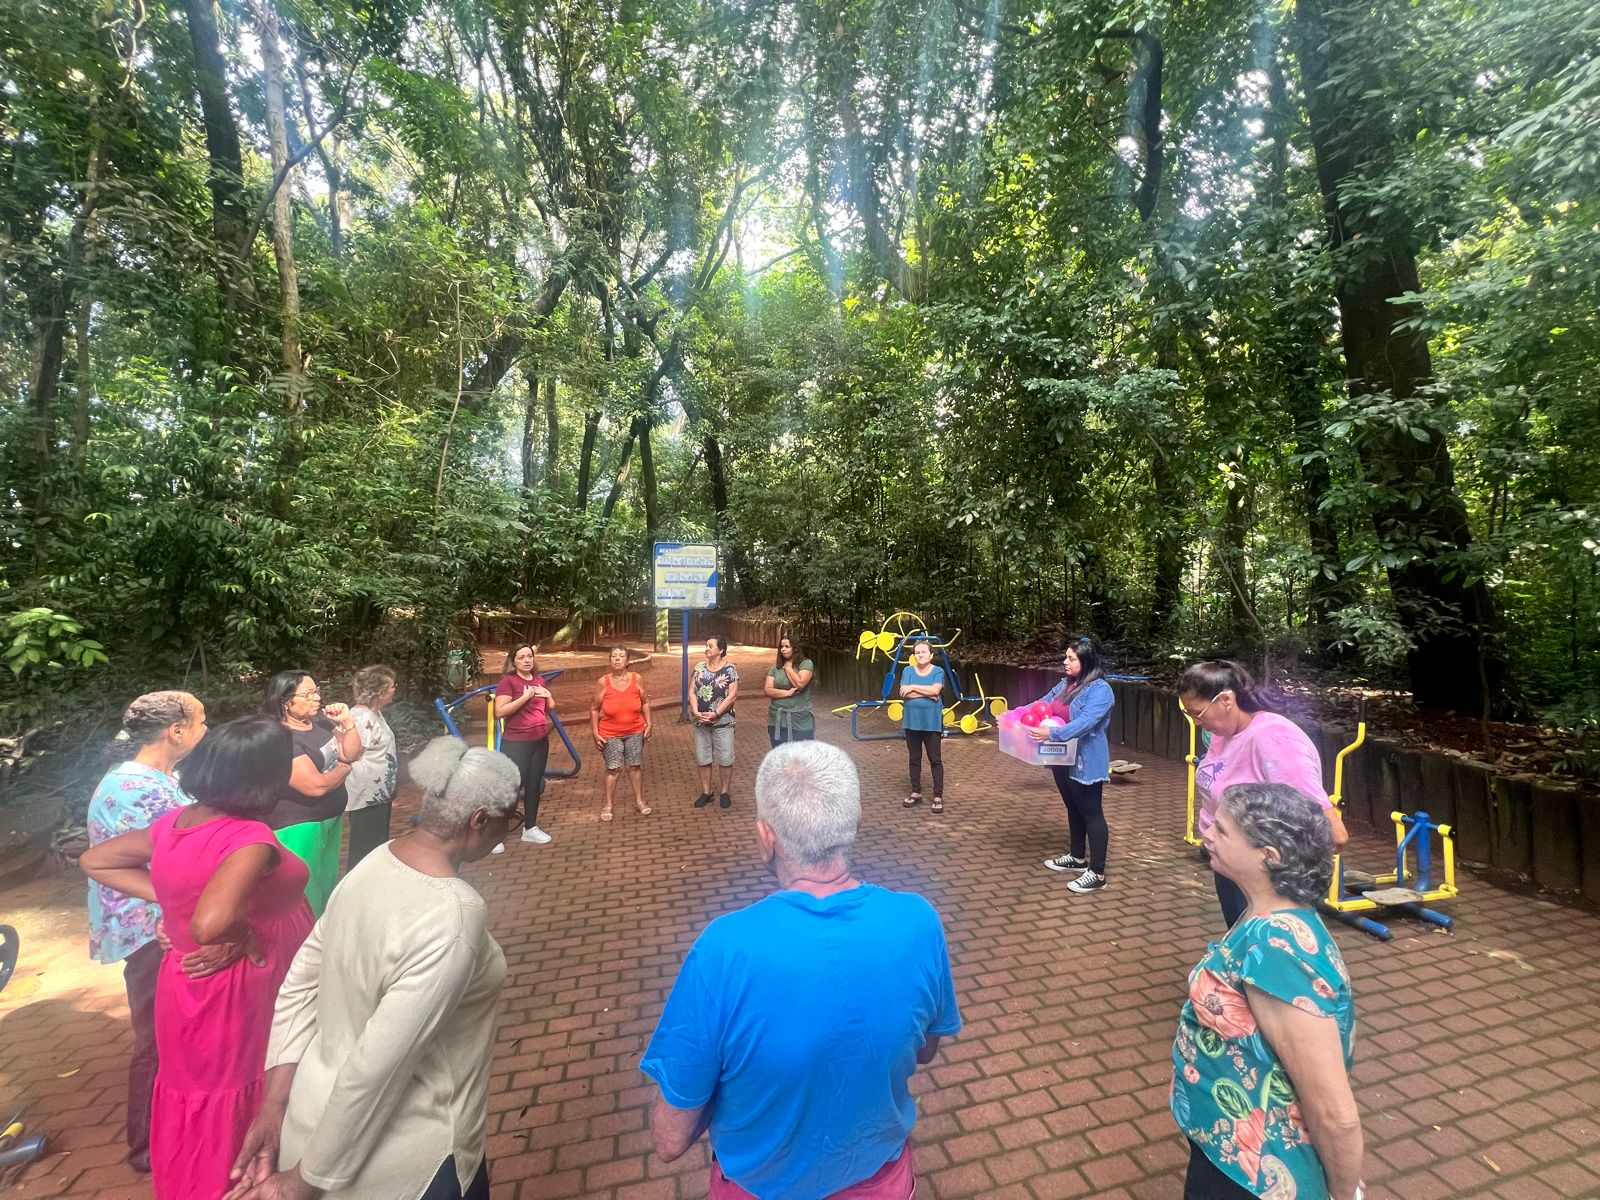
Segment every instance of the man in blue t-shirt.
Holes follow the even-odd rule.
[[[702,932],[687,956],[640,1066],[661,1089],[652,1114],[653,1147],[667,1162],[681,1156],[708,1127],[713,1154],[710,1200],[819,1200],[837,1195],[905,1200],[913,1186],[907,1139],[917,1114],[906,1084],[917,1065],[932,1060],[941,1038],[958,1032],[960,1021],[943,930],[937,912],[921,896],[878,888],[856,878],[850,854],[860,814],[860,782],[853,763],[841,749],[819,741],[782,744],[764,759],[756,779],[757,837],[764,862],[777,878],[778,890],[759,902],[716,919]]]

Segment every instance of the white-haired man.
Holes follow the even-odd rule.
[[[850,855],[860,815],[860,782],[846,753],[824,742],[781,745],[764,759],[756,779],[757,839],[762,858],[779,886],[765,899],[713,921],[699,936],[684,963],[640,1067],[661,1089],[652,1113],[652,1144],[667,1162],[680,1156],[709,1128],[713,1155],[708,1200],[825,1200],[907,1200],[915,1190],[907,1140],[917,1114],[907,1084],[917,1065],[932,1060],[941,1038],[958,1032],[960,1021],[943,930],[935,909],[921,896],[878,888],[856,877]]]

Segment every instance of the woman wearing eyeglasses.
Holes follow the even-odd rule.
[[[1202,835],[1214,822],[1219,797],[1228,786],[1244,783],[1284,783],[1319,801],[1331,822],[1335,848],[1342,846],[1349,838],[1339,813],[1333,809],[1323,785],[1322,767],[1317,749],[1304,732],[1289,719],[1266,708],[1248,671],[1235,661],[1213,660],[1194,664],[1178,680],[1177,693],[1184,711],[1211,740],[1196,770],[1196,790],[1200,800],[1196,831]],[[1223,874],[1214,872],[1214,883],[1225,920],[1231,929],[1247,907],[1246,897],[1238,885]]]
[[[338,879],[340,844],[348,796],[345,781],[353,765],[365,752],[356,724],[346,705],[338,702],[324,706],[316,680],[307,672],[292,670],[278,673],[267,682],[262,711],[280,721],[290,731],[295,754],[289,785],[267,822],[278,830],[278,842],[306,863],[309,873],[306,894],[314,913],[320,916]]]
[[[279,994],[268,1051],[265,1097],[234,1164],[232,1200],[284,1200],[412,1197],[426,1200],[487,1200],[489,1193],[485,1143],[488,1086],[498,997],[506,970],[505,956],[488,930],[485,900],[459,873],[463,865],[482,858],[521,824],[519,766],[501,753],[442,736],[411,762],[411,776],[424,791],[417,829],[376,849],[352,869],[291,966]]]

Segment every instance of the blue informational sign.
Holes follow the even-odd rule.
[[[717,565],[717,547],[713,544],[696,544],[657,542],[654,546],[653,575],[654,607],[673,610],[711,609],[716,607],[719,576]]]

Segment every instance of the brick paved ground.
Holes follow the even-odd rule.
[[[851,742],[846,722],[826,719],[821,736],[849,747],[866,784],[858,864],[869,880],[925,893],[945,916],[966,1027],[914,1081],[922,1112],[914,1140],[921,1196],[952,1198],[1156,1200],[1180,1195],[1184,1150],[1166,1110],[1170,1044],[1185,975],[1220,923],[1207,872],[1181,847],[1182,774],[1178,764],[1149,761],[1134,783],[1108,788],[1113,885],[1095,896],[1075,897],[1039,863],[1062,848],[1065,817],[1045,773],[1002,757],[989,740],[948,741],[948,813],[903,812],[903,745]],[[654,1200],[705,1196],[705,1143],[671,1166],[649,1155],[646,1122],[651,1090],[635,1066],[684,952],[705,921],[769,889],[753,852],[751,777],[765,745],[761,703],[742,704],[734,808],[691,810],[696,788],[688,732],[662,713],[645,761],[652,816],[640,819],[620,797],[614,824],[600,825],[596,764],[550,790],[542,823],[557,839],[547,847],[517,845],[469,870],[486,897],[511,968],[503,998],[490,1121],[495,1197]],[[1336,926],[1355,981],[1360,1021],[1356,1083],[1368,1140],[1369,1195],[1400,1200],[1486,1195],[1514,1200],[1600,1195],[1600,919],[1467,879],[1453,935],[1402,922],[1388,945]],[[0,898],[37,947],[57,948],[42,978],[17,977],[31,995],[0,995],[0,1099],[33,1096],[32,1122],[61,1152],[34,1166],[11,1195],[145,1197],[149,1189],[119,1162],[125,1018],[116,971],[83,968],[76,958],[82,906],[76,880],[45,880]],[[1374,864],[1386,850],[1387,836],[1357,831],[1355,860]]]

